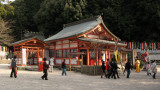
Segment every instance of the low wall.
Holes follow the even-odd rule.
[[[81,68],[81,73],[83,73],[89,75],[100,75],[101,73],[101,66],[91,66],[83,65]]]

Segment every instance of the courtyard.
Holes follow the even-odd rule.
[[[132,69],[130,77],[128,80],[125,75],[124,77],[121,73],[120,78],[121,79],[110,79],[102,78],[101,80],[100,76],[90,76],[72,71],[67,71],[67,76],[61,76],[61,70],[54,68],[54,72],[53,73],[49,73],[48,78],[50,80],[43,80],[39,77],[41,77],[43,73],[38,71],[29,71],[19,70],[18,73],[18,77],[16,78],[9,78],[11,70],[7,67],[10,65],[6,64],[0,64],[0,90],[159,90],[160,86],[160,66],[158,66],[158,72],[155,80],[154,78],[153,80],[152,76],[147,76],[145,71],[141,71],[140,73],[136,73],[134,69],[133,71]]]

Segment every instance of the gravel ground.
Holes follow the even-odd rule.
[[[16,78],[9,78],[11,70],[9,68],[8,70],[8,65],[0,64],[0,90],[160,90],[160,66],[158,66],[158,72],[155,80],[154,78],[153,80],[152,76],[147,76],[145,71],[141,71],[140,73],[136,73],[134,69],[133,71],[132,69],[131,74],[129,79],[126,78],[126,76],[120,75],[120,79],[110,79],[102,78],[101,80],[100,76],[91,76],[85,75],[80,73],[67,71],[67,76],[61,76],[61,71],[56,69],[55,68],[53,73],[49,73],[48,80],[43,80],[39,77],[41,77],[43,73],[42,72],[34,71],[18,71],[18,77]]]

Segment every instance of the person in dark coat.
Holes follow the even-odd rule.
[[[62,77],[65,72],[65,77],[67,74],[66,73],[66,69],[65,60],[65,58],[62,63],[62,67],[61,65],[62,69]]]
[[[112,74],[111,78],[115,77],[113,78],[116,79],[116,76],[115,76],[117,68],[117,64],[115,62],[117,61],[114,60],[112,64]]]
[[[49,66],[46,62],[46,58],[42,59],[44,60],[43,65],[43,71],[44,75],[41,77],[44,81],[44,79],[47,80],[48,80],[47,75],[48,77],[47,70],[49,67]]]
[[[16,71],[15,73],[16,65],[16,59],[15,61],[16,57],[15,55],[12,60],[11,65],[12,70],[10,76],[11,78],[14,72],[14,77],[17,78]]]
[[[127,72],[127,78],[129,78],[130,74],[131,64],[129,60],[126,64],[125,69]]]
[[[110,64],[109,59],[107,59],[106,65],[107,75],[106,73],[106,77],[107,79],[110,72],[111,67]]]
[[[103,60],[102,62],[101,71],[102,69],[101,73],[101,77],[102,79],[104,74],[105,76],[105,66],[106,68],[105,63]]]
[[[111,67],[110,72],[108,75],[109,80],[110,78],[111,74],[113,78],[114,75],[114,79],[116,79],[115,74],[115,67],[114,60],[113,57],[111,62],[110,63],[110,67],[111,65],[110,69]]]

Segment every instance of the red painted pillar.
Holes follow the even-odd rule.
[[[111,61],[110,51],[108,51],[109,61]]]
[[[144,49],[144,45],[142,41],[142,51]]]
[[[131,50],[131,42],[129,42],[130,48]]]
[[[89,49],[87,49],[87,65],[89,65]]]
[[[152,50],[154,50],[154,44],[152,42]]]
[[[96,61],[98,66],[98,59],[99,55],[98,54],[98,50],[96,50]]]
[[[107,49],[106,51],[106,55],[105,59],[106,59],[105,61],[107,62],[107,53],[108,55]]]

